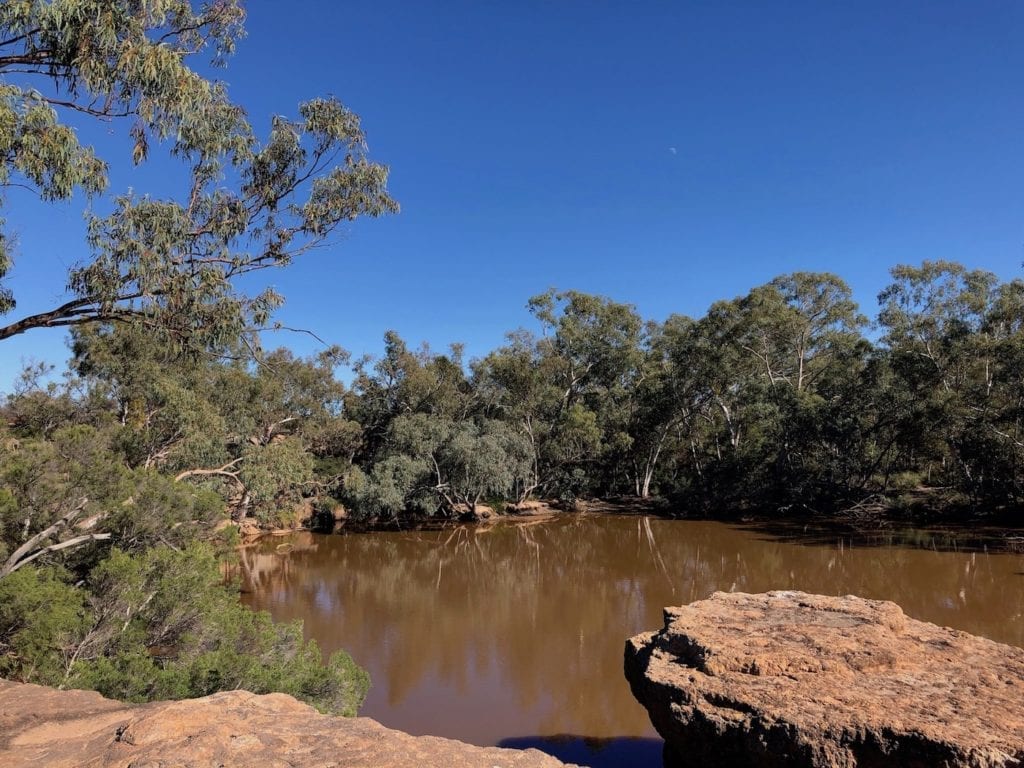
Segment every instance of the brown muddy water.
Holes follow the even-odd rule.
[[[975,633],[1001,642],[1024,646],[1024,551],[991,553],[985,540],[927,531],[884,531],[854,534],[795,526],[749,526],[625,516],[570,516],[542,522],[422,531],[329,535],[305,533],[265,540],[242,554],[246,604],[270,611],[275,620],[303,619],[307,636],[316,639],[326,654],[343,647],[371,674],[372,688],[361,713],[408,733],[441,735],[481,745],[534,746],[563,759],[598,768],[660,766],[662,745],[641,706],[632,697],[622,672],[623,641],[633,634],[661,626],[662,607],[703,599],[716,590],[756,592],[785,589],[893,600],[913,617]]]

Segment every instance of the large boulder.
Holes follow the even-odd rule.
[[[7,768],[98,768],[110,766],[141,768],[287,768],[425,768],[430,765],[451,768],[556,768],[561,762],[538,751],[477,747],[437,737],[415,737],[386,728],[370,719],[328,717],[284,694],[256,695],[243,691],[226,692],[199,699],[138,705],[123,704],[86,691],[62,691],[0,680],[0,766]]]
[[[828,597],[789,591],[763,594],[715,593],[710,599],[665,611],[665,628],[631,638],[626,644],[625,671],[635,697],[646,707],[654,726],[665,739],[667,762],[683,765],[746,766],[892,767],[973,766],[979,768],[1024,765],[1024,650],[905,617],[897,604],[851,597]]]

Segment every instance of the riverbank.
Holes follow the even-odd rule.
[[[568,502],[551,499],[531,499],[521,502],[493,506],[480,503],[472,515],[466,514],[455,517],[431,516],[383,520],[359,518],[351,515],[341,507],[329,516],[296,518],[295,524],[288,528],[261,526],[254,518],[247,518],[239,523],[233,523],[243,544],[247,545],[266,537],[278,537],[301,531],[325,533],[348,531],[361,533],[379,531],[434,530],[467,524],[486,526],[502,521],[532,523],[568,515],[649,515],[670,516],[668,502],[660,498],[646,498],[617,497],[605,499],[581,499]]]
[[[560,517],[617,516],[652,516],[669,519],[703,520],[750,526],[774,537],[811,542],[839,537],[857,538],[878,536],[910,528],[933,533],[952,550],[1024,552],[1024,512],[1016,509],[1002,509],[983,514],[933,490],[918,489],[897,494],[871,496],[858,503],[819,510],[797,504],[779,508],[743,507],[714,510],[690,509],[660,497],[619,497],[580,499],[569,502],[552,499],[535,499],[503,505],[478,505],[478,514],[459,518],[425,516],[411,519],[385,520],[361,519],[342,510],[328,521],[308,518],[300,520],[292,528],[262,528],[251,518],[239,525],[239,535],[243,546],[250,546],[264,537],[281,537],[298,531],[359,533],[440,530],[468,524],[484,530],[497,524],[528,525]]]

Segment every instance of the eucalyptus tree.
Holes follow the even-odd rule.
[[[671,459],[678,469],[685,468],[693,472],[697,486],[702,479],[703,461],[698,445],[702,443],[702,431],[712,419],[710,413],[711,395],[697,374],[701,369],[695,342],[696,321],[681,315],[672,315],[663,324],[649,323],[643,361],[639,373],[631,389],[628,435],[627,464],[635,494],[643,499],[649,497],[658,470]]]
[[[208,547],[192,544],[180,548],[154,547],[133,555],[116,550],[88,571],[80,587],[67,582],[70,574],[57,568],[25,568],[0,579],[0,675],[22,682],[97,690],[109,697],[132,701],[185,698],[242,688],[258,693],[287,692],[328,713],[354,715],[365,697],[369,677],[341,650],[324,659],[314,641],[304,641],[300,622],[274,623],[268,613],[251,611],[238,602],[237,593],[224,584],[219,564]]]
[[[861,330],[867,319],[860,315],[849,286],[839,277],[830,273],[795,272],[777,277],[768,284],[752,291],[748,299],[761,342],[760,351],[754,353],[766,360],[766,373],[773,384],[779,379],[783,379],[799,392],[812,391],[817,381],[827,373],[831,364],[844,357],[861,338]]]
[[[240,106],[231,102],[223,85],[196,72],[191,63],[207,53],[215,64],[223,64],[242,32],[244,13],[238,0],[225,0],[197,7],[187,0],[55,0],[47,3],[13,0],[0,4],[0,185],[11,191],[26,186],[45,200],[68,199],[78,191],[95,198],[108,191],[108,162],[78,140],[75,124],[87,119],[124,124],[134,163],[144,162],[156,142],[167,142],[171,154],[185,164],[189,176],[178,197],[162,199],[128,192],[92,207],[88,217],[87,248],[64,279],[71,295],[54,307],[12,320],[0,328],[1,339],[35,328],[73,326],[94,321],[142,323],[165,340],[178,345],[220,343],[264,325],[281,299],[271,288],[250,296],[238,287],[239,278],[252,272],[288,264],[297,255],[325,241],[340,223],[398,210],[385,188],[388,169],[368,160],[358,117],[331,97],[300,104],[296,118],[274,117],[266,138],[260,142]],[[13,261],[13,238],[7,230],[0,239],[0,280],[8,275]],[[8,314],[17,306],[11,285],[0,285],[0,312]]]
[[[959,391],[970,382],[974,355],[967,354],[973,342],[982,331],[998,284],[997,276],[982,270],[968,270],[962,264],[946,261],[925,261],[919,267],[900,265],[890,270],[894,281],[879,294],[880,309],[879,322],[885,332],[883,341],[894,355],[904,358],[902,363],[909,366],[912,361],[919,370],[914,375],[923,379],[928,378],[933,385],[948,393]]]
[[[363,440],[358,459],[369,462],[382,447],[392,420],[403,414],[426,413],[457,420],[467,417],[474,407],[474,393],[464,371],[461,345],[453,344],[447,354],[437,354],[426,345],[413,351],[395,331],[387,331],[384,340],[384,353],[378,361],[369,356],[356,361],[351,389],[345,400],[346,413],[364,428]]]
[[[631,389],[639,373],[643,358],[644,324],[634,306],[575,291],[558,292],[551,290],[530,299],[527,307],[542,324],[543,334],[536,344],[543,371],[558,393],[557,410],[551,414],[547,439],[541,447],[540,464],[544,473],[569,496],[607,486],[608,461],[629,444],[625,426]]]
[[[114,439],[128,466],[172,472],[214,461],[220,456],[227,428],[224,415],[211,400],[216,365],[210,355],[186,353],[164,344],[140,326],[129,324],[107,325],[91,324],[73,328],[71,369],[96,408],[105,407],[107,421],[117,425]]]
[[[456,421],[441,415],[420,412],[401,414],[390,423],[386,442],[366,471],[355,467],[346,478],[345,493],[359,517],[399,518],[406,514],[476,518],[482,501],[503,500],[523,483],[530,470],[530,454],[528,442],[505,423],[491,419],[465,419]]]
[[[501,422],[489,419],[452,421],[442,416],[421,413],[400,416],[392,423],[391,436],[392,450],[418,461],[424,470],[424,477],[409,492],[434,496],[434,503],[446,514],[476,517],[478,505],[486,498],[504,498],[523,478],[528,470],[529,452],[524,440]]]
[[[761,338],[770,337],[771,343],[762,347],[765,360],[777,359],[774,377],[771,372],[771,362],[766,368],[771,385],[765,395],[772,408],[769,412],[776,421],[772,430],[775,435],[772,475],[781,497],[806,503],[833,492],[834,463],[841,460],[841,450],[830,427],[844,406],[844,399],[834,396],[837,385],[857,377],[865,350],[861,330],[867,321],[860,314],[849,287],[841,278],[829,273],[796,272],[778,277],[766,285],[751,292],[752,313]]]
[[[495,415],[478,377],[471,382],[466,376],[460,345],[453,345],[448,354],[436,354],[426,345],[413,352],[395,331],[386,333],[384,355],[378,360],[357,360],[352,388],[345,398],[345,414],[364,428],[362,449],[353,468],[345,479],[345,494],[358,514],[369,517],[397,517],[407,513],[474,516],[482,499],[503,498],[528,483],[530,450],[525,440]]]
[[[0,675],[25,682],[96,689],[110,696],[134,701],[195,696],[241,687],[258,692],[285,691],[330,712],[354,715],[368,688],[367,676],[341,651],[323,662],[316,644],[303,640],[301,626],[274,624],[268,614],[249,611],[237,601],[237,589],[225,584],[211,542],[225,546],[216,524],[225,518],[225,499],[213,489],[175,480],[166,470],[198,457],[193,446],[202,444],[203,425],[190,417],[183,391],[190,385],[205,414],[228,417],[206,425],[215,439],[209,450],[239,450],[226,437],[232,414],[222,414],[213,387],[226,364],[209,358],[176,357],[131,325],[112,329],[82,329],[76,337],[76,371],[83,384],[75,391],[27,389],[14,394],[3,416],[52,398],[75,416],[68,424],[53,427],[46,421],[16,419],[12,429],[0,425]],[[278,430],[237,468],[255,509],[276,509],[284,493],[303,490],[289,461],[311,462],[307,451],[293,451],[302,433],[299,422],[283,441]],[[288,375],[261,388],[284,403],[278,411],[264,404],[252,426],[289,409],[303,419],[314,418],[298,404],[325,401],[323,388],[310,399],[302,392],[323,378],[286,354],[270,355]]]
[[[799,497],[820,493],[805,487],[830,474],[824,466],[838,455],[838,448],[830,443],[826,428],[838,404],[832,391],[838,382],[855,374],[867,348],[860,331],[866,321],[859,313],[848,286],[833,274],[799,272],[778,277],[736,299],[717,302],[680,337],[684,343],[676,343],[677,368],[686,365],[692,374],[691,412],[699,417],[690,421],[690,455],[687,460],[697,475],[690,480],[706,490],[711,497],[722,500]]]
[[[758,382],[761,372],[758,359],[744,350],[744,339],[747,316],[739,300],[715,302],[705,315],[694,323],[686,350],[690,365],[698,371],[698,377],[707,393],[707,399],[714,404],[718,427],[711,432],[714,456],[720,461],[725,451],[736,451],[743,445],[747,435],[746,406],[754,399],[749,390]]]
[[[216,497],[177,485],[170,477],[124,464],[116,446],[116,431],[82,424],[60,428],[44,439],[32,438],[5,440],[0,451],[0,578],[34,562],[51,564],[58,561],[84,567],[106,554],[104,541],[134,552],[160,544],[179,547],[198,538],[211,538],[215,522],[221,518],[223,505]],[[100,546],[86,547],[81,545],[98,542]]]
[[[257,362],[250,360],[240,344],[220,355],[178,350],[163,344],[135,325],[75,328],[73,367],[93,400],[106,402],[115,445],[129,468],[155,469],[178,480],[221,491],[236,521],[252,515],[267,523],[296,513],[299,504],[334,487],[349,464],[361,438],[360,426],[348,420],[342,410],[346,389],[335,376],[335,367],[347,358],[340,348],[327,348],[313,358],[298,358],[283,348],[262,354]]]
[[[91,255],[80,259],[67,276],[71,299],[42,313],[29,315],[0,328],[0,339],[38,327],[79,326],[97,321],[134,321],[146,327],[152,338],[178,347],[233,344],[238,335],[264,324],[280,297],[269,291],[250,297],[236,289],[237,277],[282,264],[326,239],[337,225],[363,215],[376,215],[397,209],[385,190],[387,169],[368,161],[358,118],[334,99],[317,99],[300,106],[298,119],[273,118],[267,140],[259,142],[241,107],[230,102],[224,86],[197,73],[189,64],[205,52],[222,65],[242,33],[243,10],[234,0],[197,7],[182,0],[129,1],[69,0],[41,3],[17,0],[0,5],[0,184],[10,190],[28,186],[44,200],[69,199],[77,190],[95,198],[108,190],[107,162],[77,139],[76,120],[121,121],[131,139],[131,160],[144,162],[154,142],[166,142],[189,172],[179,200],[123,195],[109,201],[107,214],[90,213],[87,239]],[[163,375],[153,355],[134,358],[132,346],[147,342],[138,334],[106,357],[107,377],[119,381],[122,434],[135,444],[126,448],[129,465],[158,466],[199,462],[217,438],[220,419],[187,378]],[[0,278],[12,265],[11,237],[0,239]],[[17,306],[11,287],[0,287],[0,311],[10,313]],[[301,466],[301,457],[288,455],[267,464]]]
[[[503,421],[525,438],[529,446],[530,469],[522,484],[515,491],[517,501],[525,500],[535,493],[540,494],[551,491],[546,455],[549,441],[563,407],[563,395],[558,374],[561,363],[554,357],[545,353],[545,347],[530,333],[522,329],[508,334],[506,344],[473,363],[473,385],[479,399],[482,412],[489,417]]]
[[[335,367],[347,356],[338,348],[330,348],[311,358],[298,358],[284,348],[262,355],[256,364],[240,358],[225,364],[209,363],[205,371],[207,382],[203,395],[222,425],[214,461],[177,466],[176,481],[211,483],[225,490],[233,519],[240,520],[252,514],[262,523],[286,522],[299,513],[303,501],[330,490],[340,478],[316,474],[317,460],[352,455],[359,430],[341,413],[345,387],[334,376]]]
[[[989,492],[1000,500],[1018,502],[1024,495],[1024,281],[1017,279],[999,285],[991,303],[982,329],[987,353],[979,370],[979,392],[972,405],[975,417],[977,442],[972,451],[973,455],[989,461],[987,473]]]
[[[542,324],[544,335],[539,344],[543,353],[554,360],[558,368],[554,373],[562,391],[563,408],[567,408],[593,390],[606,390],[617,383],[626,381],[638,363],[644,323],[633,306],[613,301],[607,298],[574,291],[558,292],[550,290],[529,299],[529,310]]]
[[[904,470],[945,475],[944,480],[958,486],[960,478],[970,482],[973,472],[958,448],[966,414],[964,396],[970,391],[970,373],[974,366],[976,334],[981,330],[996,278],[989,273],[968,270],[960,264],[946,261],[925,262],[918,266],[900,265],[892,269],[893,282],[879,294],[879,322],[894,375],[892,386],[913,396],[904,400],[896,430]]]
[[[482,498],[502,497],[527,484],[527,469],[521,468],[530,455],[521,438],[496,418],[486,388],[466,377],[461,345],[453,345],[448,354],[437,354],[425,345],[414,351],[393,331],[385,335],[383,356],[377,360],[367,358],[356,361],[354,381],[345,399],[345,415],[362,426],[362,440],[352,470],[346,475],[344,495],[358,514],[373,517],[395,517],[408,513],[474,514]]]
[[[994,274],[947,261],[925,262],[917,267],[901,265],[892,269],[893,283],[882,292],[880,320],[896,377],[895,385],[916,395],[901,414],[899,439],[907,468],[927,474],[933,469],[969,495],[975,503],[985,499],[998,502],[1018,499],[1021,492],[1020,467],[1024,442],[1020,440],[1019,373],[1022,313],[1021,282],[1000,283]]]

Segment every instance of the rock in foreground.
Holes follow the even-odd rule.
[[[553,768],[564,764],[538,751],[475,747],[443,738],[410,736],[384,727],[370,719],[327,717],[285,694],[257,695],[242,691],[222,693],[200,699],[129,706],[86,691],[61,691],[0,680],[0,764],[6,768],[97,768],[104,766],[143,768],[236,768],[331,768],[426,768],[434,765],[449,768]]]
[[[908,618],[896,604],[853,597],[827,597],[795,592],[773,592],[759,595],[719,593],[685,607],[665,609],[665,629],[636,636],[626,643],[625,671],[634,694],[647,709],[654,725],[668,743],[666,753],[683,765],[876,767],[973,766],[979,768],[1024,765],[1024,650]]]

